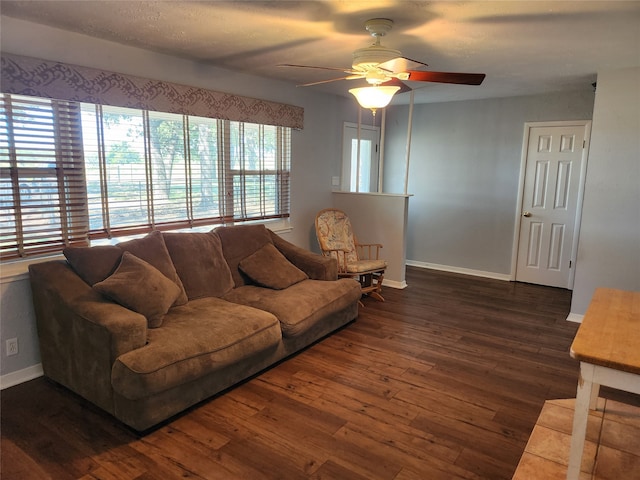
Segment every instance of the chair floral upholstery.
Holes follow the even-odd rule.
[[[356,278],[361,284],[363,293],[368,294],[382,301],[381,291],[384,272],[387,266],[387,262],[379,257],[379,251],[383,246],[377,243],[367,244],[362,244],[358,242],[349,219],[345,212],[337,209],[324,209],[317,214],[315,224],[317,237],[322,253],[326,256],[331,256],[337,259],[339,276]]]

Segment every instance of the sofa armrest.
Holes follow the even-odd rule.
[[[277,249],[292,263],[298,268],[306,273],[310,279],[319,280],[336,280],[338,277],[338,271],[336,259],[311,252],[295,245],[285,240],[280,236],[269,230],[273,242]]]
[[[82,280],[64,260],[32,264],[29,270],[43,368],[45,375],[62,384],[108,411],[113,412],[111,381],[111,370],[116,358],[122,354],[145,345],[147,337],[147,321],[145,317],[106,299]]]

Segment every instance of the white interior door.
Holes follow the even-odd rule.
[[[379,127],[361,125],[360,132],[360,158],[358,162],[358,129],[357,124],[345,123],[343,131],[343,151],[342,190],[356,192],[377,192],[378,188],[379,164]]]
[[[528,129],[525,174],[522,196],[522,208],[520,220],[516,275],[516,281],[566,288],[573,288],[573,269],[577,243],[576,220],[584,179],[588,122],[575,124],[540,126],[533,126]]]

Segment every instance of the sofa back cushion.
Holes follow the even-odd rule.
[[[254,253],[266,244],[273,243],[269,232],[264,225],[241,225],[235,226],[218,227],[214,230],[221,240],[223,253],[232,275],[236,287],[253,284],[252,280],[240,270],[239,263],[244,259]]]
[[[177,273],[165,244],[162,234],[157,230],[142,238],[119,243],[113,246],[77,247],[67,247],[63,252],[68,262],[77,274],[87,283],[92,286],[113,274],[120,263],[123,253],[127,251],[150,264],[180,287],[180,295],[173,305],[181,305],[187,302],[187,296],[181,281]]]
[[[122,250],[112,245],[106,246],[84,247],[67,247],[63,251],[68,263],[78,275],[88,284],[92,286],[105,279],[113,273],[119,264],[123,254]]]
[[[207,297],[221,297],[230,291],[235,285],[228,265],[223,255],[221,241],[217,234],[213,232],[203,233],[170,233],[164,232],[163,236],[170,256],[183,285],[189,300]]]

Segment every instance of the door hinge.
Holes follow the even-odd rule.
[[[376,144],[375,147],[375,152],[378,153],[378,144]]]
[[[569,267],[571,270],[572,266],[572,262],[570,259],[569,263]]]
[[[586,140],[583,140],[583,150],[586,146]]]

